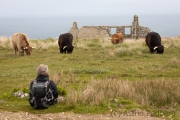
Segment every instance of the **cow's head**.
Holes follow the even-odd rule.
[[[25,48],[24,46],[24,51],[25,51],[27,55],[31,55],[32,51],[32,47],[28,46],[26,46]]]
[[[68,53],[72,53],[73,51],[74,46],[72,45],[68,45],[63,47],[63,52],[64,50],[66,54],[66,51]]]
[[[119,41],[117,37],[113,37],[112,39],[111,37],[111,42],[114,44],[118,44],[119,42]]]
[[[155,46],[154,48],[154,52],[155,50],[157,54],[163,54],[164,50],[164,46],[160,45],[159,46]]]

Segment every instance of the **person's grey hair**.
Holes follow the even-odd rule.
[[[43,64],[39,64],[41,65],[37,68],[37,74],[40,75],[47,75],[48,73],[48,66]]]

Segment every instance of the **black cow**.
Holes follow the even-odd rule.
[[[149,48],[151,53],[157,52],[155,53],[159,54],[163,54],[164,50],[164,46],[161,45],[161,38],[159,34],[155,32],[149,32],[146,36],[146,43]]]
[[[73,37],[71,33],[64,33],[66,34],[61,34],[59,37],[58,42],[60,53],[72,53],[74,46],[72,45],[73,39]]]

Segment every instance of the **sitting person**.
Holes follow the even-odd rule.
[[[52,105],[57,102],[58,94],[57,87],[55,83],[51,80],[49,80],[48,67],[47,65],[41,64],[40,65],[37,69],[37,78],[30,83],[30,91],[29,96],[30,94],[29,102],[32,107],[36,109],[42,109],[47,108],[51,105]]]

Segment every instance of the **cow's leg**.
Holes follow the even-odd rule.
[[[16,51],[17,51],[15,47],[14,48],[15,55],[16,55]]]
[[[66,49],[64,52],[67,53],[68,53]]]
[[[13,46],[15,54],[16,56],[17,48],[16,46]]]
[[[63,54],[63,47],[61,47],[59,49],[61,54],[62,52]]]
[[[154,53],[154,49],[152,47],[150,48],[149,48],[151,53]]]
[[[14,49],[15,53],[16,56],[16,52],[19,50],[16,48]]]
[[[20,56],[24,56],[24,47],[21,47],[20,51],[19,49],[19,54]]]
[[[120,39],[120,43],[123,43],[123,41],[124,40]]]

